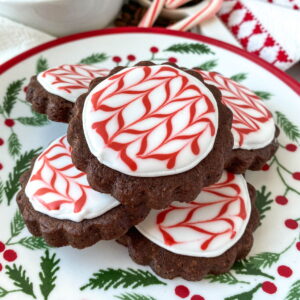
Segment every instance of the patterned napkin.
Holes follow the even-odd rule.
[[[219,13],[219,16],[242,46],[245,49],[249,52],[257,55],[272,64],[281,69],[286,70],[300,60],[300,36],[299,32],[300,26],[300,0],[225,0],[223,5]]]

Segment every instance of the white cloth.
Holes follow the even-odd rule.
[[[28,27],[10,20],[6,18],[0,16],[0,64],[21,53],[22,52],[40,44],[48,41],[54,38],[54,37],[34,29]]]

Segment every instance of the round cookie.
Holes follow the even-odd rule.
[[[271,113],[260,98],[247,88],[239,83],[216,72],[210,72],[198,69],[194,69],[200,73],[207,84],[215,85],[222,92],[222,103],[228,107],[233,112],[232,132],[234,139],[234,143],[233,150],[228,158],[226,162],[226,169],[235,173],[244,173],[247,169],[254,170],[260,170],[263,166],[275,153],[279,145],[277,139],[279,134],[279,130],[275,123]]]
[[[75,105],[68,129],[68,139],[72,148],[72,159],[77,168],[87,173],[88,180],[92,188],[100,192],[109,193],[123,204],[133,206],[142,203],[150,208],[159,209],[166,207],[173,201],[189,202],[196,198],[202,188],[216,182],[222,174],[224,163],[232,148],[233,139],[230,131],[232,114],[220,101],[220,93],[215,87],[204,84],[201,76],[195,71],[179,68],[173,64],[156,65],[149,62],[142,62],[131,68],[116,68],[106,77],[93,80],[88,93],[79,97]],[[196,180],[199,184],[193,185]]]
[[[40,73],[36,76],[32,77],[26,93],[26,100],[32,104],[33,110],[39,113],[46,114],[50,120],[67,123],[71,115],[74,104],[77,98],[82,94],[87,91],[91,80],[97,77],[105,76],[109,73],[109,69],[100,69],[91,65],[79,64],[69,65],[65,64],[58,67],[49,69]]]
[[[21,213],[28,228],[31,233],[36,236],[42,236],[49,245],[57,247],[68,245],[78,248],[82,248],[90,246],[101,240],[109,240],[117,238],[126,233],[129,228],[143,220],[147,216],[149,209],[142,205],[131,208],[123,206],[111,196],[107,194],[103,194],[92,190],[87,181],[86,174],[78,170],[72,163],[70,149],[66,136],[63,136],[52,143],[38,158],[33,161],[31,170],[25,173],[21,178],[22,189],[18,195],[17,200]]]
[[[118,239],[118,242],[128,247],[129,254],[136,263],[149,266],[161,277],[171,279],[178,276],[191,281],[199,280],[208,274],[221,274],[229,271],[235,261],[246,257],[253,245],[253,231],[258,227],[259,217],[255,202],[255,190],[251,185],[247,184],[243,176],[224,171],[220,181],[211,186],[204,188],[197,198],[189,203],[174,202],[166,209],[159,211],[151,211],[144,221],[128,231],[125,235]]]

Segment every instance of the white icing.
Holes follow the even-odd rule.
[[[128,175],[144,177],[163,176],[184,172],[194,167],[208,155],[213,147],[218,127],[218,108],[215,98],[205,85],[192,75],[170,66],[151,66],[149,67],[134,67],[125,69],[98,84],[89,94],[86,99],[82,115],[85,137],[91,153],[104,165]],[[135,165],[136,169],[131,168],[124,158],[124,153],[114,149],[93,127],[94,123],[97,130],[105,130],[110,143],[122,145],[128,143],[125,153]],[[191,140],[175,139],[178,135],[184,136],[196,134],[204,130],[196,144],[200,149],[198,153],[192,151]],[[178,154],[174,166],[168,165],[169,160],[160,160],[150,155],[170,155],[178,150]],[[175,114],[168,125],[171,129],[168,137],[166,121],[171,113]],[[139,152],[145,139],[147,144],[141,156]],[[171,101],[183,97],[190,97],[189,101]],[[215,131],[212,135],[208,124],[210,124],[214,127]],[[191,116],[192,103],[194,103],[195,113]],[[151,107],[146,114],[146,105],[143,100]],[[191,117],[195,125],[189,126]],[[208,102],[212,111],[207,112]],[[184,79],[188,84],[182,88]],[[198,123],[194,122],[197,118],[203,121]],[[131,130],[126,132],[122,131],[125,127]],[[157,117],[158,114],[165,114],[165,117]],[[98,123],[107,121],[106,125]],[[139,130],[144,133],[135,133]],[[164,138],[168,141],[163,144]],[[196,86],[196,90],[191,88]],[[186,107],[182,109],[185,103]]]
[[[182,255],[198,257],[214,257],[219,256],[235,245],[243,235],[247,226],[251,212],[251,201],[249,195],[246,181],[242,175],[235,175],[224,171],[222,177],[219,182],[203,190],[200,194],[193,202],[187,203],[175,202],[167,208],[160,211],[152,210],[145,220],[136,226],[139,232],[152,242],[171,252]],[[218,233],[225,232],[227,229],[229,233],[221,234],[212,241],[205,250],[201,248],[208,240],[212,236],[206,232]],[[175,244],[167,243],[163,236],[161,229],[165,230],[176,242]],[[243,219],[238,213],[244,204],[244,214]],[[221,208],[225,209],[228,204],[227,210],[220,216]],[[232,239],[230,236],[233,229],[236,233]],[[231,228],[229,221],[233,223],[235,227]],[[202,229],[202,232],[197,231],[192,228]],[[222,199],[221,203],[213,203]],[[162,217],[166,212],[164,220]],[[229,222],[224,222],[226,218]],[[193,210],[194,214],[191,216]]]
[[[234,139],[234,149],[244,149],[249,150],[262,148],[270,144],[274,138],[275,134],[275,123],[272,116],[267,116],[268,110],[262,100],[257,97],[254,93],[244,86],[218,73],[200,70],[196,70],[201,73],[206,83],[215,85],[222,92],[222,102],[233,112],[233,119],[232,132]],[[250,133],[242,133],[246,129],[250,129]],[[261,120],[255,120],[255,118],[261,118]],[[241,135],[243,136],[243,140],[241,139]]]
[[[65,136],[51,143],[36,160],[34,166],[33,170],[25,190],[26,195],[35,210],[54,218],[70,220],[75,222],[79,222],[85,219],[90,219],[98,217],[120,204],[119,202],[110,195],[98,192],[90,188],[85,174],[80,171],[73,165],[70,154],[70,147]],[[60,200],[65,200],[70,202],[61,204],[58,209],[50,209],[43,204],[51,205]],[[80,199],[86,199],[84,204],[76,213],[76,207],[75,203],[79,203]],[[39,179],[33,181],[33,176],[37,174],[41,175]],[[45,155],[49,161],[50,164],[45,163]],[[66,190],[69,183],[69,191]],[[43,194],[38,195],[38,191]]]
[[[91,65],[80,64],[76,65],[69,65],[65,64],[55,68],[49,69],[38,74],[37,79],[38,81],[43,87],[46,90],[50,93],[61,97],[68,101],[75,103],[78,97],[87,91],[91,80],[97,77],[107,76],[110,70],[106,69],[100,69],[95,67]]]

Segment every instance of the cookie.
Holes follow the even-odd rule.
[[[237,82],[218,73],[196,69],[203,77],[206,83],[214,85],[222,92],[222,103],[228,107],[233,112],[232,132],[234,139],[234,143],[233,150],[228,158],[226,162],[226,169],[235,173],[244,173],[247,169],[254,170],[260,170],[265,164],[275,153],[279,145],[277,139],[279,134],[279,130],[275,123],[271,113],[264,104],[261,99],[246,87]]]
[[[133,206],[142,203],[150,208],[159,209],[166,207],[173,201],[189,202],[196,198],[202,188],[216,182],[221,176],[226,158],[231,152],[233,141],[231,130],[232,112],[220,102],[221,95],[216,87],[204,84],[201,76],[196,71],[180,68],[173,64],[156,65],[150,62],[142,62],[131,68],[116,68],[106,77],[93,80],[88,93],[79,97],[75,105],[68,129],[68,139],[72,148],[72,159],[77,168],[87,173],[89,183],[94,190],[110,194],[124,205]]]
[[[30,232],[35,236],[42,236],[49,245],[57,247],[68,245],[77,248],[82,248],[90,246],[101,240],[109,240],[117,238],[126,233],[129,228],[143,220],[147,215],[149,210],[142,205],[131,208],[123,206],[111,196],[94,191],[88,184],[85,174],[77,169],[72,163],[71,159],[70,148],[65,135],[52,143],[32,164],[32,168],[21,177],[21,182],[22,188],[17,197],[17,202],[26,224]]]
[[[225,170],[220,181],[209,187],[204,188],[199,196],[193,201],[189,203],[174,202],[168,208],[158,211],[151,211],[145,220],[130,230],[117,241],[127,247],[131,258],[138,264],[150,266],[159,276],[168,279],[179,277],[192,281],[200,280],[208,274],[221,274],[229,271],[235,261],[245,258],[253,245],[253,231],[257,228],[259,221],[259,215],[255,203],[255,189],[247,183],[242,175],[230,173]]]
[[[26,100],[32,104],[33,110],[39,113],[46,114],[50,120],[67,123],[71,116],[73,107],[76,100],[80,95],[87,91],[91,80],[97,77],[106,76],[110,70],[106,69],[102,69],[89,65],[80,64],[70,65],[65,64],[55,68],[49,69],[40,73],[36,76],[32,77],[27,89]]]

